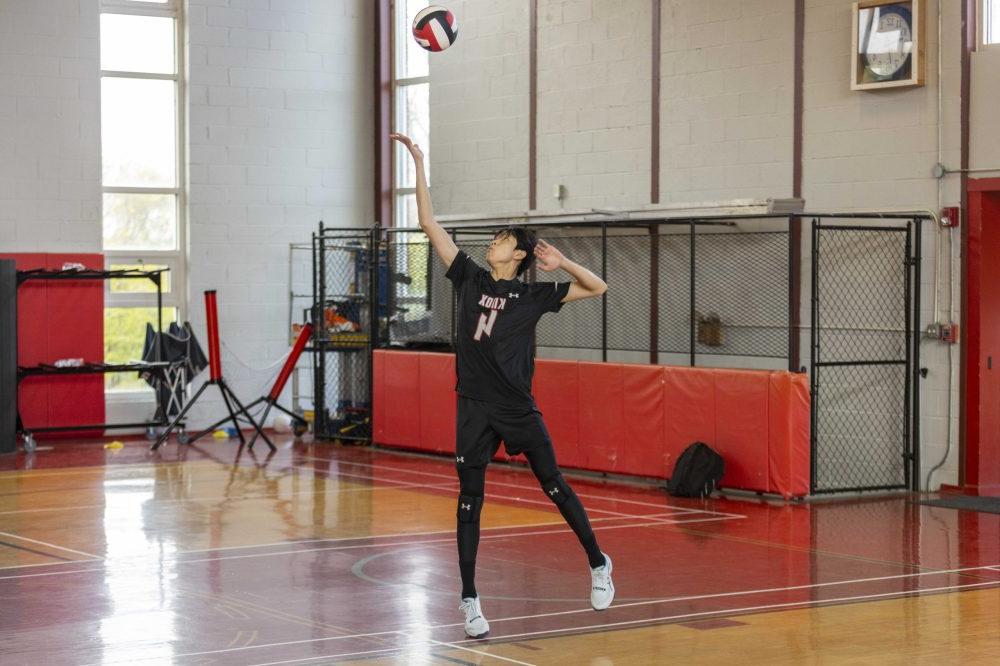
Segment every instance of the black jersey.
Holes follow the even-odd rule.
[[[520,406],[534,405],[530,387],[534,370],[532,342],[535,325],[545,312],[557,312],[569,290],[570,282],[540,282],[525,284],[518,280],[494,280],[489,271],[479,266],[464,251],[459,251],[446,273],[446,277],[453,282],[457,294],[456,349],[457,394],[467,397],[500,404]]]

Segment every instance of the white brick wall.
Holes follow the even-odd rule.
[[[640,205],[649,201],[650,182],[650,57],[651,48],[650,3],[615,0],[539,0],[538,9],[538,208],[543,210]],[[564,186],[566,198],[560,203],[551,195],[556,184]]]
[[[807,4],[805,28],[806,32],[804,105],[804,195],[810,209],[856,209],[936,207],[938,182],[929,175],[937,159],[937,133],[936,20],[926,32],[928,70],[927,85],[910,89],[855,93],[849,89],[851,4],[833,0],[810,0]],[[930,15],[936,17],[936,1],[928,3]],[[956,95],[947,101],[957,109],[959,99]],[[957,37],[958,31],[956,26],[951,32]]]
[[[372,223],[372,63],[370,32],[373,19],[371,3],[360,0],[190,0],[188,14],[189,64],[190,206],[189,314],[197,333],[204,331],[203,290],[218,289],[221,336],[225,346],[224,370],[238,396],[249,399],[264,393],[276,369],[251,371],[240,360],[252,368],[266,368],[288,351],[288,243],[307,242],[321,219],[329,226],[365,227]],[[220,416],[221,404],[212,390],[203,405],[193,413],[195,425]]]
[[[792,177],[794,15],[793,4],[784,0],[669,0],[663,3],[661,18],[661,199],[663,203],[792,196]]]
[[[448,5],[458,18],[459,39],[451,49],[429,56],[432,149],[430,155],[432,194],[436,209],[449,214],[524,209],[528,198],[528,122],[529,61],[528,56],[529,22],[528,3],[466,0]]]
[[[5,0],[0,3],[0,249],[19,252],[101,251],[100,204],[100,142],[98,3],[73,0]]]

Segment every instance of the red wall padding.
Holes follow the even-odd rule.
[[[63,358],[82,358],[88,362],[102,362],[104,358],[104,282],[92,280],[28,281],[18,289],[18,364],[22,366],[50,363]],[[102,375],[30,377],[20,383],[18,394],[19,410],[26,428],[102,423],[105,419],[104,379]],[[0,258],[14,259],[18,270],[40,269],[60,270],[66,262],[80,263],[91,269],[103,270],[104,258],[98,254],[0,254]],[[74,432],[73,437],[102,434]]]
[[[727,462],[722,486],[778,494],[789,497],[809,494],[809,396],[806,376],[787,372],[710,369],[538,359],[532,389],[556,447],[559,462],[563,467],[668,478],[679,454],[694,441],[704,441],[720,452]],[[453,354],[376,350],[373,370],[374,392],[375,440],[378,444],[445,453],[454,451],[456,403],[454,358]]]

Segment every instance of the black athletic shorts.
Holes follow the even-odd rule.
[[[535,406],[513,407],[490,402],[486,402],[457,395],[456,464],[472,465],[487,465],[498,450],[502,439],[509,456],[537,447],[552,446],[551,439],[542,418],[542,414]]]

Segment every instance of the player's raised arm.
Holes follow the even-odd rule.
[[[568,259],[556,248],[540,238],[534,250],[536,257],[536,264],[539,269],[547,272],[562,268],[576,280],[570,284],[568,293],[560,302],[565,303],[575,300],[600,296],[606,292],[608,287],[604,281],[591,271]]]
[[[426,234],[435,250],[446,266],[449,268],[459,250],[448,233],[435,220],[429,191],[427,186],[423,154],[419,146],[413,143],[412,139],[404,134],[394,133],[389,136],[404,145],[410,153],[414,161],[416,174],[416,196],[419,225]]]

